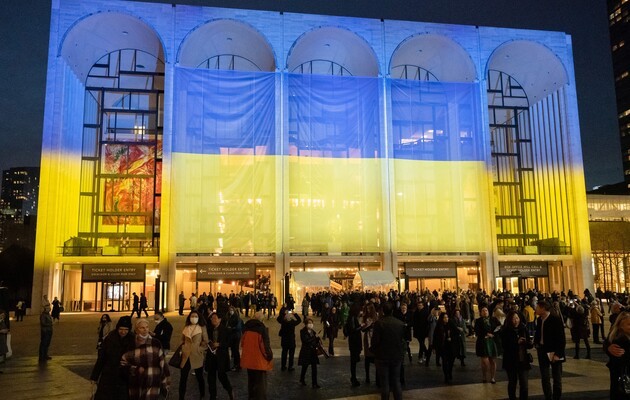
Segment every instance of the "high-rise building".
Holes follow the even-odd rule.
[[[34,236],[39,186],[39,167],[17,167],[3,171],[0,193],[0,252],[6,248],[8,244],[19,243],[30,248],[34,248]]]
[[[25,217],[31,216],[37,214],[37,203],[39,187],[39,173],[40,169],[37,167],[17,167],[3,171],[2,177],[1,196],[3,207],[10,216],[18,223],[22,223]]]
[[[626,0],[608,0],[608,4],[611,46],[616,93],[618,120],[622,155],[623,169],[625,181],[630,188],[630,1]]]
[[[559,290],[593,288],[593,281],[571,37],[562,32],[165,4],[96,0],[62,0],[53,2],[42,160],[42,176],[33,297],[35,310],[42,293],[61,297],[67,310],[127,310],[132,291],[148,294],[150,306],[173,307],[178,293],[270,290],[280,298],[291,293],[298,302],[307,290],[334,288],[462,289]]]

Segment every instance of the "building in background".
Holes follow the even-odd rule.
[[[17,167],[3,171],[0,193],[0,253],[11,244],[17,244],[34,250],[38,194],[39,188],[39,167]]]
[[[607,0],[608,4],[611,46],[615,83],[619,129],[624,175],[626,184],[630,186],[630,3],[625,0]]]
[[[589,194],[587,195],[594,278],[595,285],[605,291],[623,292],[630,288],[630,195],[611,195]]]
[[[173,308],[178,293],[270,290],[281,298],[290,291],[297,298],[316,288],[380,288],[394,285],[402,290],[504,288],[517,292],[534,287],[542,291],[594,288],[571,41],[563,32],[483,27],[133,2],[64,0],[53,3],[42,160],[42,177],[32,307],[36,308],[42,293],[61,297],[67,310],[129,310],[131,292],[147,293],[151,306]]]

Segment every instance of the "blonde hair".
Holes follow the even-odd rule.
[[[616,319],[610,330],[608,338],[608,341],[612,343],[612,342],[620,336],[619,327],[621,325],[621,321],[630,318],[630,312],[621,312]]]

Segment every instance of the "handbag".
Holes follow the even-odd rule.
[[[628,368],[627,366],[624,370],[623,374],[618,378],[618,392],[623,395],[626,396],[630,394],[630,376],[628,372]]]
[[[182,348],[183,344],[180,344],[178,348],[176,349],[168,363],[170,365],[169,366],[180,369],[181,368],[182,354],[183,353]]]

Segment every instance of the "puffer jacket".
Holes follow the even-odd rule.
[[[245,369],[269,371],[273,369],[273,354],[270,345],[270,341],[267,327],[260,321],[256,319],[250,319],[245,325],[244,332],[241,341],[241,348],[242,352],[241,357],[240,366]]]

